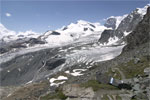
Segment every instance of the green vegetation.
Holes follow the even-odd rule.
[[[56,93],[48,94],[40,98],[40,100],[43,100],[56,99],[64,100],[68,97],[66,96],[65,96],[61,90],[57,90],[59,91],[56,91]]]
[[[90,87],[92,87],[94,91],[97,91],[101,89],[108,90],[117,90],[118,88],[111,85],[105,84],[100,84],[95,80],[89,80],[88,82],[84,83],[83,83],[79,86],[87,88]]]
[[[144,75],[144,70],[145,68],[150,66],[149,60],[150,58],[150,56],[143,56],[145,57],[141,57],[139,62],[138,63],[134,63],[134,60],[132,60],[126,63],[120,65],[118,68],[125,74],[126,78],[132,78],[138,75],[142,75],[140,76]]]

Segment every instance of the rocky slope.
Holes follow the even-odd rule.
[[[106,29],[102,34],[99,40],[100,43],[103,44],[109,44],[109,45],[120,40],[124,37],[126,36],[135,29],[136,25],[142,20],[144,15],[145,15],[146,11],[146,10],[148,7],[148,5],[143,8],[138,8],[126,16],[126,14],[124,18],[123,16],[123,18],[116,29],[108,30]],[[109,20],[108,18],[108,21],[112,19],[111,17]],[[106,24],[107,26],[107,23]]]
[[[125,50],[135,49],[133,48],[135,47],[148,42],[150,41],[150,27],[149,29],[150,25],[149,22],[150,24],[150,8],[148,8],[147,13],[144,17],[144,19],[137,25],[135,30],[130,34],[126,37],[126,40],[128,44],[127,45],[124,49]]]

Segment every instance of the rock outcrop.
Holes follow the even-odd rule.
[[[133,49],[138,46],[148,42],[150,41],[150,7],[148,7],[147,12],[147,13],[144,17],[143,19],[137,26],[133,31],[132,33],[131,33],[126,37],[127,45],[124,49],[125,50],[129,50]]]
[[[65,85],[63,88],[63,92],[68,98],[65,100],[93,100],[95,94],[92,88],[88,88],[80,87],[79,85],[75,84],[68,84],[70,85]]]
[[[107,19],[106,23],[103,25],[109,28],[115,29],[116,27],[116,21],[118,21],[114,18],[111,18]]]
[[[122,20],[117,29],[113,29],[110,31],[103,31],[101,36],[99,40],[100,43],[103,44],[105,43],[106,44],[110,41],[107,41],[111,38],[117,37],[117,38],[121,39],[134,30],[135,28],[138,24],[143,18],[143,14],[145,14],[145,12],[139,12],[139,9],[137,9],[132,12],[126,17]],[[145,9],[149,7],[147,6],[144,7],[144,8],[141,9]],[[105,35],[108,34],[107,36]]]

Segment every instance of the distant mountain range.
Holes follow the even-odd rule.
[[[130,13],[122,16],[112,16],[106,19],[106,23],[103,25],[102,25],[99,23],[91,23],[86,21],[80,20],[75,23],[71,23],[70,25],[62,27],[61,29],[50,31],[48,31],[43,34],[36,33],[32,31],[21,32],[17,33],[14,31],[13,31],[6,29],[1,23],[0,26],[1,30],[0,31],[0,44],[16,40],[31,38],[38,38],[39,40],[52,45],[62,44],[70,42],[92,34],[99,34],[100,37],[99,42],[104,45],[109,45],[119,40],[124,36],[128,35],[142,19],[146,12],[146,10],[148,6],[143,7],[145,8],[138,8]],[[102,37],[101,35],[102,33]]]

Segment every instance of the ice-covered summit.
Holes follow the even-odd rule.
[[[60,44],[64,43],[73,42],[75,40],[82,39],[84,37],[88,36],[92,34],[98,34],[100,35],[103,30],[107,28],[106,27],[102,25],[99,24],[101,23],[93,23],[82,20],[78,20],[76,23],[72,23],[66,26],[64,26],[61,28],[54,31],[48,31],[43,35],[40,37],[43,41],[45,41],[50,44]]]
[[[147,11],[147,9],[150,5],[150,4],[147,4],[145,7],[141,8],[137,8],[137,13],[142,14],[140,15],[145,15]]]

